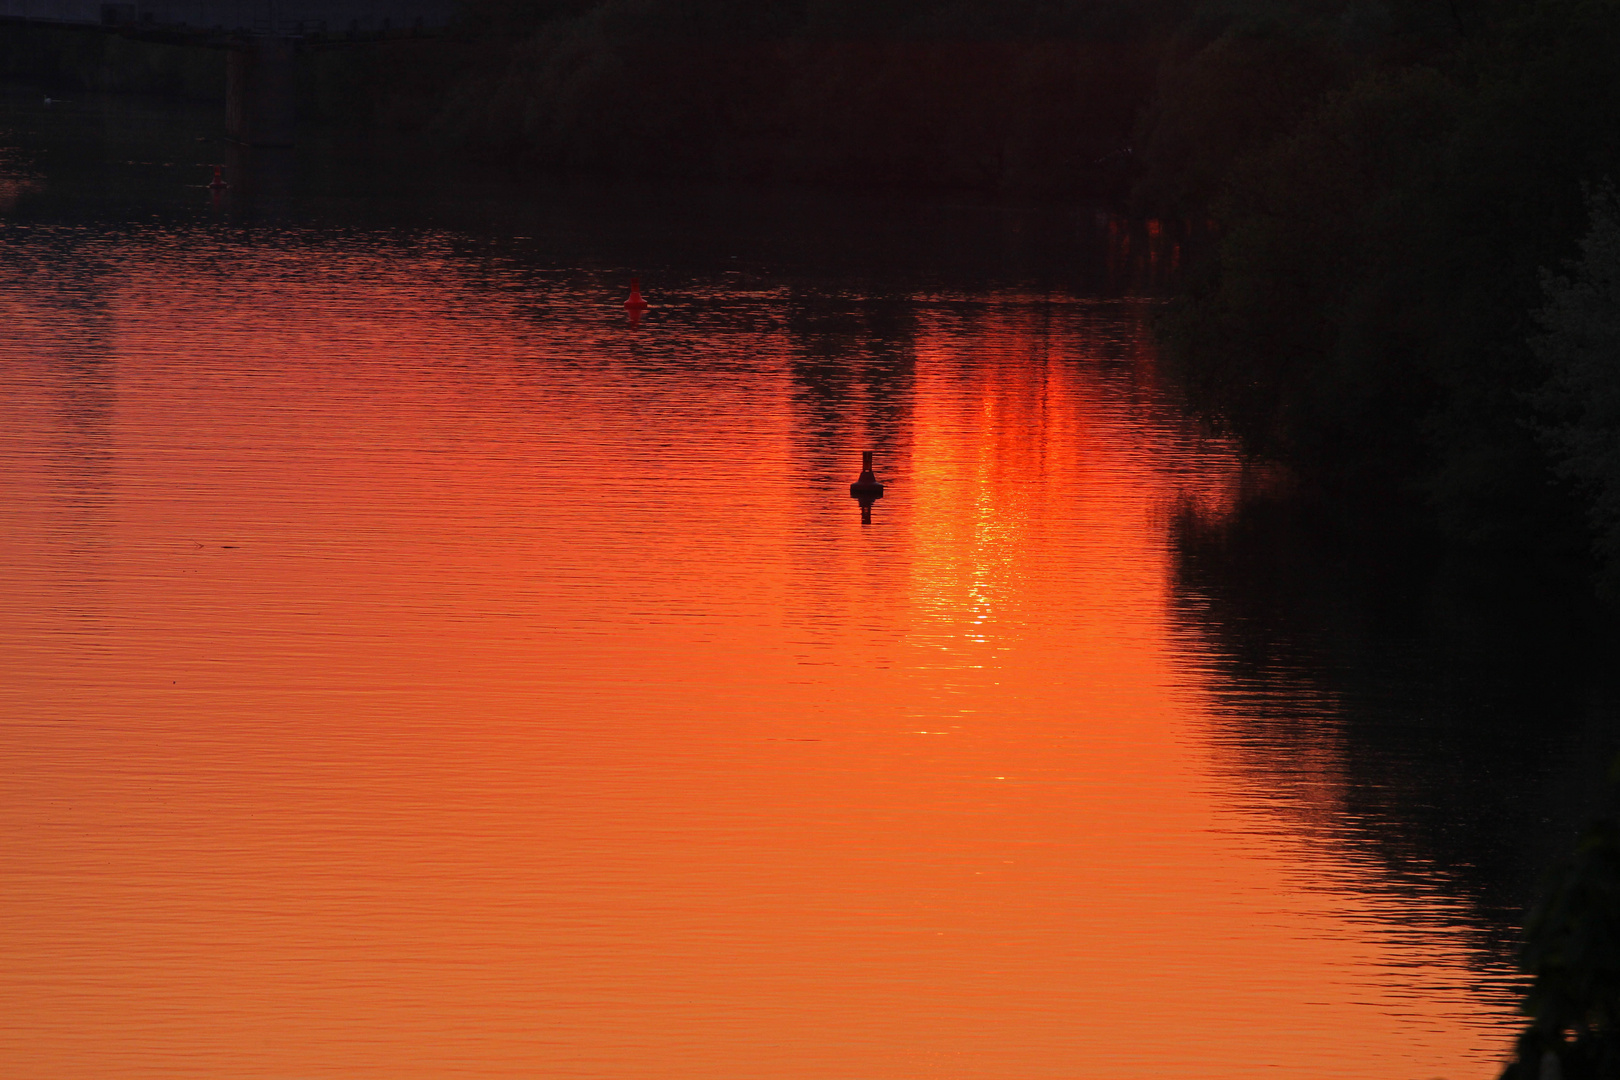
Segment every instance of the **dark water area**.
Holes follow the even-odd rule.
[[[1620,745],[1613,614],[1591,596],[1589,580],[1561,565],[1546,567],[1446,550],[1425,536],[1397,538],[1347,527],[1345,517],[1264,491],[1231,517],[1212,525],[1187,516],[1179,528],[1177,569],[1182,601],[1221,642],[1230,682],[1231,735],[1261,774],[1288,788],[1294,764],[1319,740],[1343,740],[1343,805],[1335,813],[1341,838],[1386,868],[1392,890],[1433,882],[1467,902],[1484,950],[1505,961],[1516,951],[1525,909],[1540,896],[1551,864],[1567,856],[1582,826],[1609,807],[1609,780]]]
[[[216,109],[88,96],[60,103],[16,87],[0,98],[0,411],[0,591],[6,781],[3,930],[17,957],[0,981],[0,1043],[21,1077],[298,1075],[664,1077],[1146,1076],[1492,1077],[1518,1026],[1512,953],[1524,904],[1590,813],[1619,743],[1606,616],[1573,588],[1324,531],[1285,497],[1286,479],[1193,423],[1158,365],[1151,325],[1185,255],[1169,229],[1087,207],[839,195],[792,189],[542,182],[319,137],[291,152],[244,155],[219,141]],[[864,526],[846,493],[865,448],[890,488]],[[634,276],[655,306],[633,326],[619,304]]]

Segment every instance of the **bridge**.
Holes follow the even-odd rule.
[[[94,28],[141,39],[227,50],[227,133],[240,143],[258,146],[291,146],[295,135],[295,56],[302,49],[331,47],[431,33],[452,23],[460,0],[105,0],[0,0],[0,22]]]

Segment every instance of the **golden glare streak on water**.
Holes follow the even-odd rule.
[[[474,267],[438,239],[235,243],[200,232],[75,247],[57,236],[16,237],[0,310],[0,565],[4,794],[0,1058],[16,1080],[164,1077],[860,1078],[1486,1078],[1506,1051],[1511,1015],[1482,985],[1470,943],[1440,895],[1393,898],[1304,813],[1271,814],[1214,732],[1212,659],[1172,610],[1167,521],[1181,507],[1219,515],[1241,480],[1233,454],[1182,424],[1158,385],[1142,305],[1016,294],[853,298],[822,326],[789,290],[696,283],[662,295],[641,328],[625,325],[614,280],[581,270],[528,279]],[[889,488],[865,527],[845,489],[869,447]],[[1316,759],[1292,763],[1308,804],[1336,802],[1332,734]]]

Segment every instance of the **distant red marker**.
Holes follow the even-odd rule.
[[[228,187],[227,182],[223,178],[221,166],[215,166],[212,180],[208,186],[215,191],[222,190]]]
[[[623,305],[632,312],[644,311],[650,306],[642,297],[639,290],[639,279],[632,278],[630,296]]]

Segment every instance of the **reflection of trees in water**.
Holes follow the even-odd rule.
[[[914,401],[918,323],[914,302],[909,296],[883,293],[867,296],[824,295],[795,291],[788,297],[786,326],[792,391],[798,417],[794,427],[800,460],[811,464],[814,476],[835,479],[847,473],[852,481],[858,460],[849,456],[849,438],[864,438],[871,444],[854,447],[879,451],[879,468],[901,454]]]
[[[78,341],[71,353],[57,356],[50,366],[58,409],[57,437],[48,468],[59,481],[60,498],[86,515],[105,517],[111,496],[112,474],[112,426],[116,400],[116,387],[108,333],[103,326],[101,334]]]
[[[866,295],[796,286],[787,290],[778,309],[786,377],[788,443],[801,501],[790,541],[794,563],[786,616],[802,629],[810,649],[804,662],[840,638],[882,583],[905,579],[907,555],[889,543],[848,545],[847,529],[857,522],[882,529],[888,524],[884,503],[862,508],[848,490],[860,471],[862,450],[874,450],[877,477],[891,485],[912,457],[916,377],[917,314],[910,296],[881,291]]]
[[[1100,250],[1093,256],[1103,269],[1104,295],[1131,296],[1162,295],[1171,289],[1181,271],[1187,246],[1208,242],[1203,232],[1189,223],[1172,220],[1130,218],[1098,210],[1093,223],[1093,235]]]
[[[1268,806],[1374,869],[1381,888],[1395,894],[1447,897],[1463,906],[1485,949],[1499,960],[1512,954],[1524,906],[1534,899],[1549,862],[1568,850],[1600,787],[1602,774],[1620,739],[1613,727],[1615,688],[1603,675],[1601,644],[1569,592],[1543,582],[1514,581],[1513,568],[1447,565],[1412,548],[1371,552],[1356,550],[1354,539],[1331,542],[1299,509],[1277,499],[1256,499],[1217,524],[1184,514],[1175,525],[1175,595],[1181,618],[1214,649],[1214,710],[1235,768],[1258,791],[1278,793]]]
[[[0,308],[6,329],[0,339],[16,338],[25,344],[13,354],[31,359],[15,361],[10,375],[39,383],[52,407],[41,434],[40,471],[67,550],[80,554],[103,551],[110,543],[113,470],[112,432],[116,402],[116,375],[112,343],[115,328],[106,271],[96,259],[76,250],[74,239],[56,237],[55,250],[43,257],[15,252],[0,267],[0,288],[8,299]],[[72,268],[63,273],[58,264]]]

